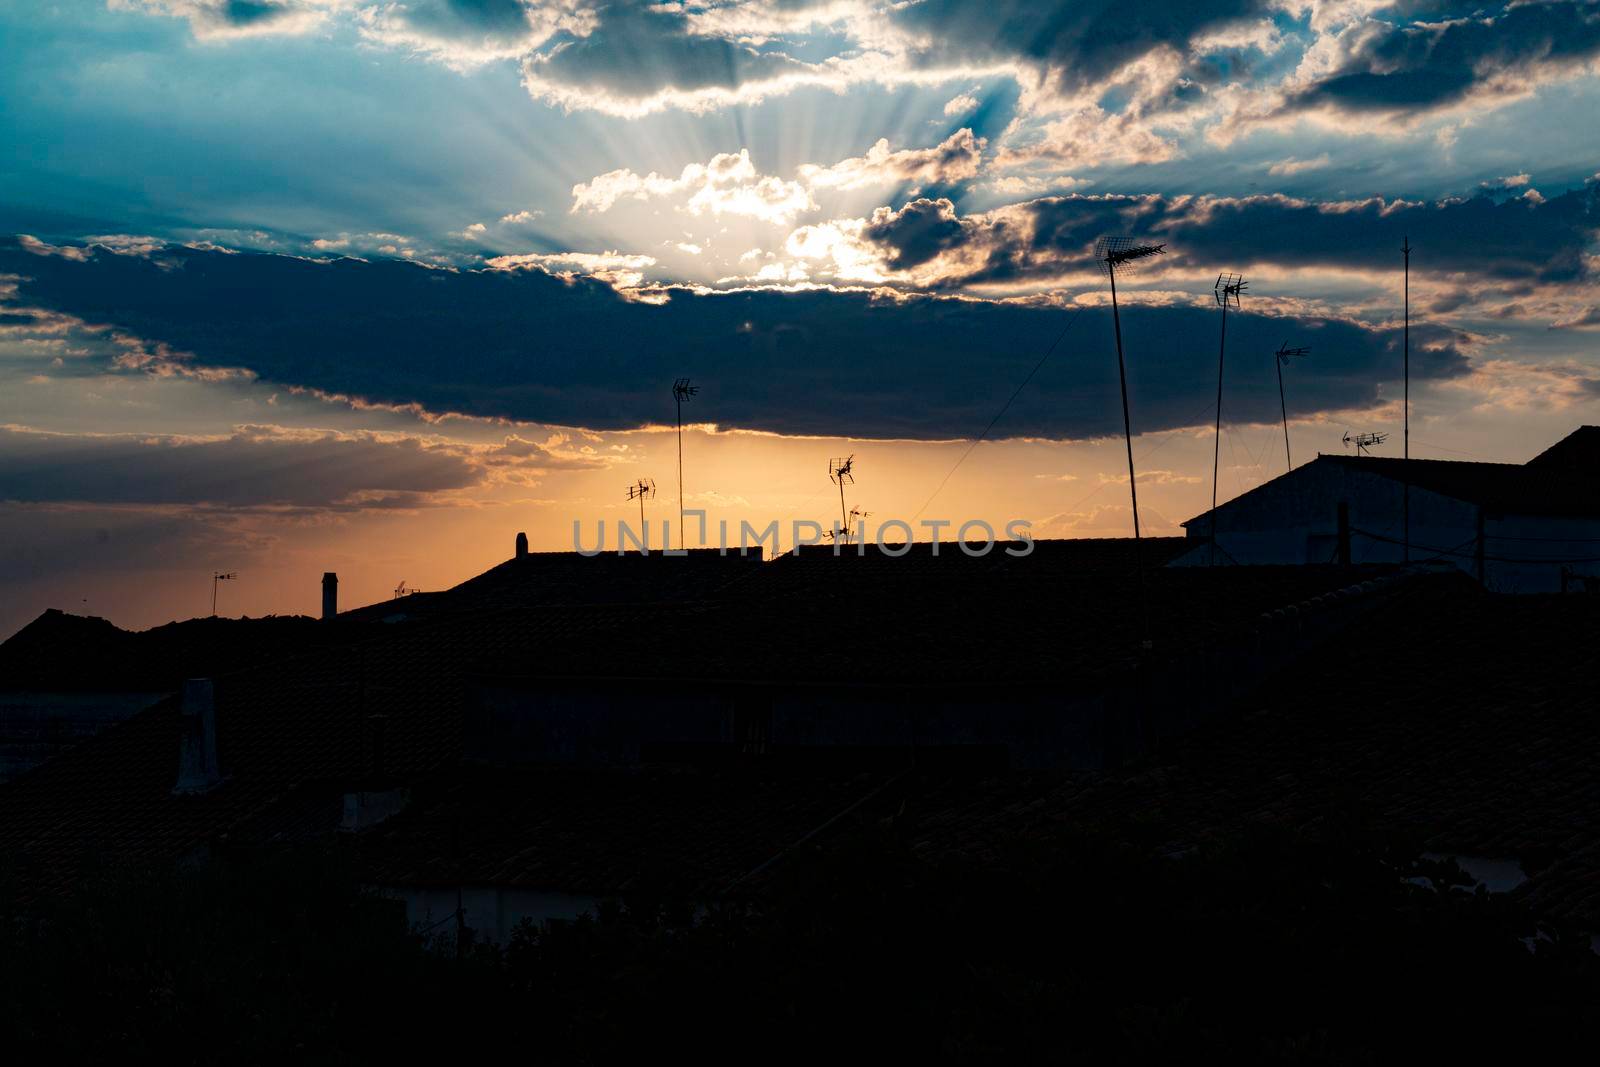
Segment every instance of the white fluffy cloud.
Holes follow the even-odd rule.
[[[740,215],[780,224],[789,224],[800,214],[816,208],[807,189],[799,183],[759,174],[746,150],[716,155],[706,164],[688,164],[676,179],[652,172],[643,176],[623,167],[574,186],[572,212],[605,212],[622,200],[679,199],[681,208],[695,215]]]
[[[715,155],[709,162],[688,164],[676,178],[653,172],[642,175],[626,167],[612,171],[573,186],[571,213],[609,211],[621,201],[674,200],[679,209],[694,215],[738,215],[781,225],[792,225],[799,216],[818,209],[814,192],[909,185],[914,193],[923,186],[967,181],[977,175],[986,141],[964,127],[937,145],[928,148],[892,150],[887,139],[879,139],[864,156],[847,158],[829,166],[808,163],[798,167],[795,180],[759,173],[747,150]]]
[[[940,144],[929,148],[892,150],[886,138],[880,138],[864,156],[845,159],[829,167],[807,164],[798,169],[799,179],[812,189],[832,188],[845,189],[903,184],[919,187],[932,184],[947,184],[974,178],[978,172],[986,140],[976,136],[969,127],[957,131]]]

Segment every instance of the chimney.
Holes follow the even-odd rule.
[[[222,781],[217,758],[216,725],[213,682],[208,678],[186,680],[181,697],[181,732],[178,777],[173,792],[181,796],[207,792]]]
[[[327,621],[336,617],[338,613],[337,602],[337,592],[338,578],[336,572],[325,572],[322,579],[322,618]]]
[[[515,546],[515,558],[520,559],[527,557],[529,553],[528,542],[527,536],[525,532],[520,532],[516,535]]]

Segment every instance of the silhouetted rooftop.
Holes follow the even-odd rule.
[[[1320,456],[1316,462],[1341,464],[1368,473],[1376,474],[1505,514],[1556,516],[1600,516],[1600,481],[1578,476],[1563,466],[1531,465],[1365,456]]]
[[[1079,571],[1043,581],[1021,565],[973,582],[849,583],[861,610],[842,613],[836,600],[811,594],[838,560],[823,566],[757,566],[737,596],[694,603],[548,605],[446,614],[414,625],[377,628],[378,637],[219,677],[215,681],[221,785],[199,797],[172,796],[181,726],[177,700],[167,700],[0,787],[0,851],[12,873],[40,892],[66,887],[96,866],[176,857],[252,825],[259,834],[278,804],[312,802],[373,776],[371,715],[383,715],[383,775],[417,782],[455,765],[462,753],[463,709],[469,685],[481,678],[687,679],[785,685],[964,686],[990,691],[1011,686],[1090,691],[1106,673],[1126,669],[1137,653],[1139,611],[1132,576]],[[1253,626],[1263,611],[1296,603],[1378,571],[1289,567],[1159,570],[1149,576],[1159,656],[1178,654]],[[981,561],[958,557],[952,576]]]
[[[1526,466],[1562,470],[1588,478],[1600,478],[1600,426],[1586,425],[1579,428],[1529,461]]]

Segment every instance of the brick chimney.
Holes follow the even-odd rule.
[[[528,539],[525,532],[520,532],[516,535],[515,544],[515,558],[520,559],[527,557],[529,553]]]
[[[214,689],[211,678],[198,678],[185,681],[181,698],[181,732],[178,776],[173,792],[181,796],[207,792],[222,781],[217,755]]]
[[[337,597],[338,578],[336,572],[325,572],[322,578],[322,618],[329,621],[338,615]]]

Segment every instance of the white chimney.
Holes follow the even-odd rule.
[[[181,699],[181,719],[182,727],[178,778],[173,793],[178,794],[201,794],[217,786],[222,781],[217,756],[215,704],[213,683],[210,678],[188,679],[184,684]]]
[[[327,620],[333,619],[338,615],[337,600],[337,592],[338,578],[336,572],[325,572],[322,578],[322,619]]]

